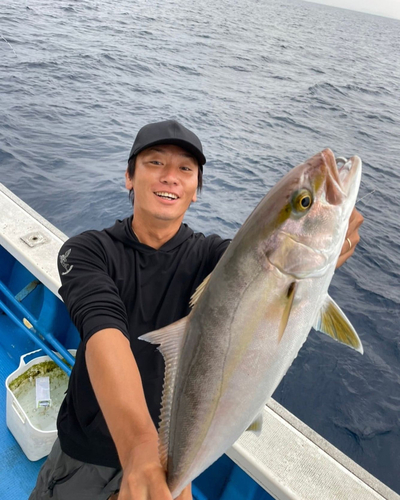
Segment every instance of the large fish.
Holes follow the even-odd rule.
[[[326,149],[288,173],[262,200],[238,232],[213,272],[197,290],[192,300],[194,306],[189,316],[169,326],[140,337],[157,345],[167,362],[159,432],[161,460],[167,471],[167,482],[175,499],[185,486],[224,453],[247,428],[260,431],[262,410],[297,355],[312,326],[363,353],[361,342],[345,315],[327,293],[344,240],[350,215],[355,204],[361,177],[361,160],[355,155],[338,168],[332,150]]]

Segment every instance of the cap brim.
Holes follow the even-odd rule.
[[[176,145],[181,147],[190,153],[198,162],[201,169],[206,162],[206,159],[203,153],[197,148],[190,143],[181,139],[168,138],[166,139],[160,139],[151,143],[147,144],[143,147],[133,151],[130,156],[128,161],[134,156],[138,154],[142,151],[157,145],[165,144],[169,144]]]

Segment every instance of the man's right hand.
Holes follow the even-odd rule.
[[[132,451],[131,455],[123,468],[123,477],[119,494],[117,500],[172,500],[172,496],[166,482],[166,477],[165,472],[159,460],[158,447],[158,440],[156,441],[147,441],[137,445]],[[182,492],[176,500],[192,500],[191,485],[189,484]]]
[[[158,447],[158,440],[149,440],[136,445],[123,465],[123,477],[119,494],[118,500],[172,500],[172,496],[167,485],[166,480],[165,472],[159,460]]]

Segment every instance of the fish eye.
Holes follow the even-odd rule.
[[[311,193],[307,190],[304,189],[295,195],[293,202],[293,205],[296,211],[301,212],[303,212],[307,210],[311,207],[313,201]]]

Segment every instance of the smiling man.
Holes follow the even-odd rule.
[[[102,231],[88,231],[72,238],[62,246],[59,257],[59,268],[62,285],[59,291],[82,338],[78,350],[67,393],[58,418],[58,439],[42,469],[29,500],[106,500],[118,496],[118,500],[172,500],[159,459],[157,430],[164,373],[164,360],[153,345],[139,340],[140,336],[179,320],[188,314],[190,298],[198,286],[214,268],[230,242],[215,235],[207,236],[193,232],[182,220],[202,185],[203,166],[206,162],[200,141],[195,134],[177,122],[170,120],[147,125],[138,132],[130,154],[125,182],[133,200],[133,215]],[[351,221],[340,264],[350,256],[359,240],[358,230],[363,218],[355,211]],[[180,495],[179,500],[192,499],[189,486]]]
[[[202,168],[195,156],[184,149],[180,146],[171,144],[162,144],[139,150],[138,154],[132,153],[126,174],[126,187],[134,194],[135,200],[134,207],[133,230],[140,241],[157,249],[176,234],[180,227],[186,211],[192,202],[196,201],[199,182],[202,174]]]
[[[138,340],[139,336],[178,320],[189,313],[189,301],[196,288],[213,269],[230,242],[214,235],[208,237],[194,232],[182,222],[186,211],[195,198],[202,183],[203,166],[206,162],[200,141],[196,135],[175,120],[146,125],[138,133],[129,156],[126,185],[133,198],[133,215],[102,231],[88,231],[67,241],[60,250],[59,267],[62,284],[60,293],[82,338],[66,397],[61,408],[58,420],[58,440],[42,469],[30,500],[53,498],[63,500],[106,499],[120,489],[119,500],[172,500],[159,459],[157,429],[164,372],[164,362],[160,353],[150,344]],[[181,500],[191,500],[190,486],[180,495]],[[65,274],[65,264],[70,271]]]

